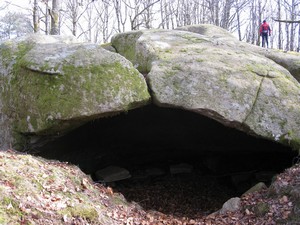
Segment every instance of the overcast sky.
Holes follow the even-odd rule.
[[[8,2],[12,3],[8,6],[8,10],[17,11],[29,10],[31,6],[30,2],[32,1],[29,0],[0,0],[1,4],[2,5],[3,5],[7,2]]]

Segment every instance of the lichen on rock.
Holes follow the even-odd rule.
[[[270,54],[262,52],[259,47],[240,42],[227,32],[212,25],[199,25],[185,27],[170,31],[162,30],[150,30],[140,31],[134,39],[130,39],[132,33],[119,34],[113,39],[112,44],[118,52],[126,57],[128,47],[135,46],[128,59],[134,63],[141,72],[147,71],[147,81],[152,93],[154,103],[161,106],[181,108],[208,116],[228,126],[242,130],[250,134],[292,146],[295,149],[300,150],[300,130],[298,122],[300,119],[299,98],[300,88],[299,84],[289,71],[275,60],[271,60]],[[295,63],[292,71],[295,71]]]
[[[150,98],[144,77],[136,70],[128,60],[118,54],[108,51],[97,45],[62,40],[62,37],[47,37],[37,35],[31,40],[31,36],[24,39],[4,43],[0,46],[1,52],[0,66],[1,70],[1,92],[2,112],[11,122],[10,126],[18,133],[24,134],[55,135],[74,128],[88,121],[105,116],[111,115],[145,105],[149,102]]]

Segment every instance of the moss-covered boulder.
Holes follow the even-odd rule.
[[[24,141],[30,141],[23,135],[59,135],[88,121],[98,118],[111,115],[147,104],[150,98],[144,77],[138,72],[128,60],[118,54],[110,52],[95,44],[80,43],[68,37],[33,35],[28,37],[5,42],[0,45],[0,128],[0,146],[4,147],[11,142],[25,147]]]
[[[300,53],[296,52],[288,52],[280,50],[274,50],[272,51],[268,51],[262,52],[266,57],[272,60],[285,68],[296,78],[299,83],[300,81]]]
[[[153,95],[153,101],[160,106],[181,108],[208,116],[228,126],[233,127],[264,138],[286,144],[299,150],[300,144],[300,85],[287,69],[265,56],[250,49],[243,44],[235,45],[236,41],[232,36],[212,35],[213,32],[208,32],[209,27],[204,27],[201,32],[208,35],[182,30],[150,30],[118,34],[113,37],[112,44],[119,53],[127,57],[141,72],[146,73],[147,80]]]

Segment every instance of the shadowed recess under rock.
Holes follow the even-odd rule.
[[[240,195],[259,182],[264,182],[268,185],[274,175],[291,166],[293,159],[297,154],[289,148],[280,144],[248,135],[235,129],[229,128],[213,120],[195,113],[177,109],[163,108],[151,105],[130,111],[113,117],[100,119],[90,122],[60,138],[38,149],[32,149],[43,157],[65,161],[78,165],[85,172],[89,174],[94,178],[97,171],[105,171],[105,176],[110,182],[109,167],[125,168],[116,171],[123,176],[116,184],[119,191],[124,191],[124,196],[131,200],[140,201],[138,196],[135,200],[128,191],[137,188],[144,190],[148,188],[153,189],[154,184],[166,185],[161,182],[178,183],[178,187],[187,187],[181,181],[185,184],[194,183],[188,186],[201,190],[206,187],[210,189],[217,186],[219,193],[225,192],[219,199],[219,204],[203,210],[212,212],[222,205],[228,198]],[[115,170],[113,172],[114,180],[118,180]],[[143,207],[152,207],[145,201]],[[126,181],[122,174],[126,172]],[[198,193],[203,196],[208,194]],[[202,182],[209,180],[206,184]],[[220,185],[225,187],[220,189]]]
[[[137,109],[112,117],[93,121],[48,144],[32,151],[38,151],[41,156],[70,162],[78,165],[87,173],[92,173],[107,166],[116,165],[130,169],[136,166],[144,166],[148,164],[166,164],[187,163],[206,167],[214,172],[221,173],[262,169],[280,170],[292,165],[292,158],[297,154],[289,148],[277,143],[251,136],[237,130],[226,127],[215,121],[198,114],[178,109],[162,108],[150,105],[142,108]]]

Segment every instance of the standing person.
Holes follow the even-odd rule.
[[[269,24],[265,21],[267,20],[263,20],[263,22],[261,26],[260,27],[260,36],[262,36],[262,47],[265,47],[265,42],[267,45],[267,49],[268,47],[268,36],[271,36],[271,30]]]

